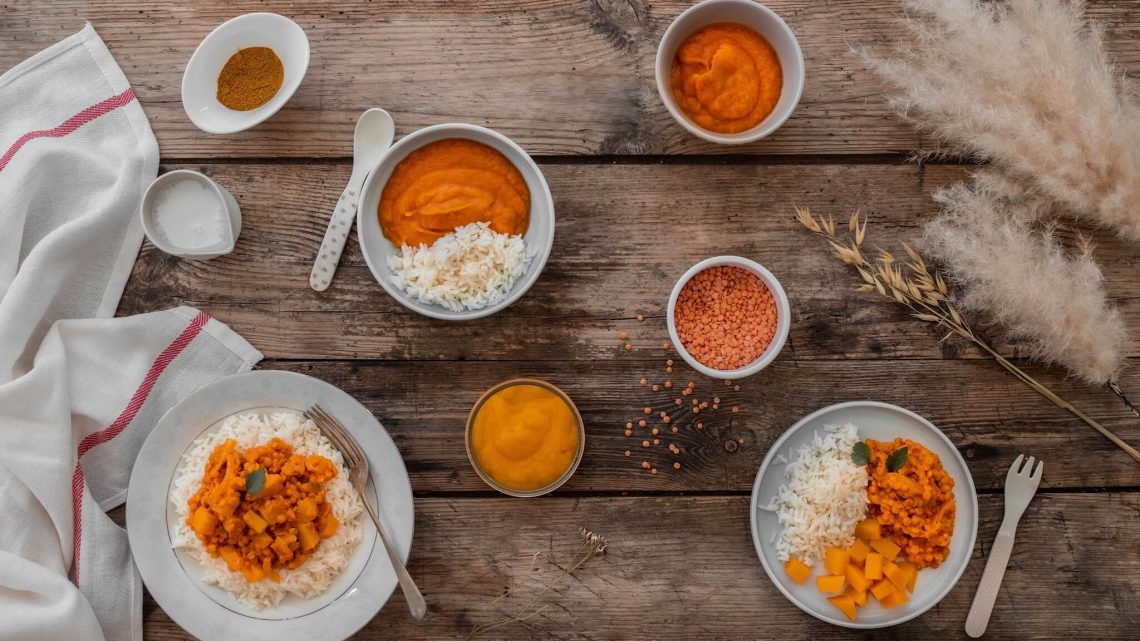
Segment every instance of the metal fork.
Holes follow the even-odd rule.
[[[340,422],[319,406],[314,405],[303,414],[315,423],[318,428],[342,454],[349,476],[350,483],[357,491],[380,536],[406,599],[411,614],[416,621],[423,619],[427,610],[425,599],[401,561],[395,547],[387,534],[371,504],[367,499],[364,491],[365,483],[369,476],[369,468],[367,460],[355,439]]]
[[[1012,549],[1018,522],[1038,488],[1043,473],[1043,461],[1034,468],[1035,457],[1030,457],[1023,467],[1024,455],[1018,455],[1007,474],[1004,499],[1005,507],[1004,518],[993,544],[976,594],[965,624],[965,632],[974,639],[984,634],[994,607]]]

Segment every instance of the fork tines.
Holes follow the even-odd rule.
[[[314,405],[304,412],[304,415],[315,423],[320,431],[329,439],[332,444],[343,456],[346,467],[351,469],[361,466],[365,461],[363,454],[355,440],[347,431],[341,423],[330,415],[320,406]]]

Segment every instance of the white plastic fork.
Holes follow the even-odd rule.
[[[1023,467],[1024,455],[1018,455],[1006,476],[1004,501],[1005,511],[1003,520],[993,544],[977,591],[965,624],[965,632],[973,639],[983,635],[986,629],[996,601],[1012,549],[1017,526],[1022,514],[1037,491],[1043,473],[1043,461],[1034,468],[1035,457],[1030,457]]]

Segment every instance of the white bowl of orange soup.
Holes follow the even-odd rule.
[[[520,299],[539,277],[552,248],[555,224],[553,200],[548,186],[537,164],[520,146],[498,132],[475,125],[456,123],[431,126],[414,132],[394,144],[365,181],[357,214],[357,227],[363,255],[374,277],[393,298],[409,309],[432,318],[456,321],[478,319],[498,312]],[[454,311],[439,305],[422,302],[394,284],[389,258],[396,255],[402,245],[430,244],[454,228],[472,222],[488,222],[494,231],[505,234],[521,234],[530,257],[524,274],[514,282],[508,295],[496,303],[480,309]],[[418,199],[439,198],[438,189],[447,190],[448,200],[460,203],[452,212],[434,208],[431,220],[410,221],[395,204]],[[473,161],[464,167],[434,167],[438,157],[457,157]],[[448,171],[455,179],[446,178],[442,186],[438,175]]]
[[[775,12],[752,0],[705,0],[681,13],[667,29],[658,47],[655,70],[658,92],[670,115],[689,132],[703,139],[720,144],[744,144],[762,139],[783,125],[795,109],[803,93],[805,76],[803,55],[793,31]]]

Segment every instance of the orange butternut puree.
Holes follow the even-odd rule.
[[[683,112],[699,126],[712,132],[729,134],[742,132],[757,125],[772,112],[779,99],[782,88],[782,71],[776,52],[764,38],[750,28],[735,23],[718,23],[706,27],[689,36],[678,49],[671,73],[671,87],[674,98]]]
[[[199,489],[188,501],[190,515],[188,523],[210,555],[224,559],[230,571],[242,573],[250,583],[265,579],[279,581],[278,568],[298,568],[317,548],[321,540],[332,537],[340,526],[322,489],[322,484],[334,478],[338,472],[333,462],[322,456],[293,454],[293,448],[285,441],[275,438],[266,443],[241,453],[233,439],[228,439],[213,450],[208,460]],[[254,495],[246,491],[246,475],[260,468],[266,471],[263,487]]]
[[[563,398],[543,387],[531,384],[518,384],[506,387],[488,398],[481,406],[472,425],[471,442],[476,460],[485,473],[501,485],[515,490],[526,491],[542,488],[560,478],[572,464],[578,449],[579,430],[574,414]]]
[[[426,145],[412,152],[397,165],[382,192],[378,212],[382,232],[395,246],[433,244],[437,239],[461,226],[476,222],[488,222],[493,231],[510,235],[525,234],[529,221],[530,192],[521,173],[498,151],[484,144],[464,139],[447,139]]]

